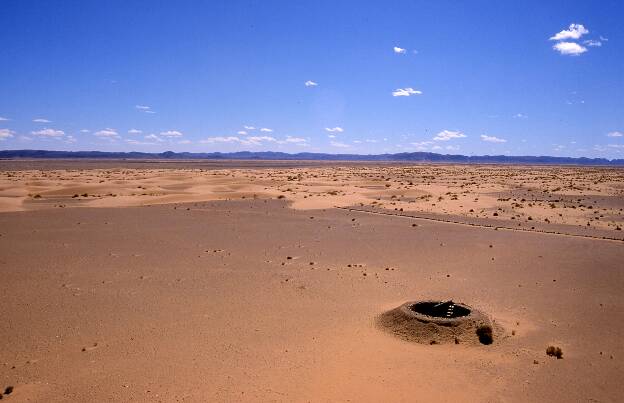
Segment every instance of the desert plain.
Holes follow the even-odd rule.
[[[6,401],[124,401],[434,402],[616,402],[624,400],[624,168],[563,166],[461,165],[280,161],[9,160],[0,162],[0,391]],[[409,342],[378,326],[378,316],[412,300],[455,300],[485,312],[502,330],[491,344],[449,344]],[[562,349],[561,359],[545,354],[549,345]]]

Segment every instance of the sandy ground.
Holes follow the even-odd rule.
[[[580,401],[613,402],[624,400],[624,322],[622,220],[624,172],[618,169],[563,167],[332,165],[296,166],[189,166],[131,168],[123,164],[95,168],[75,163],[64,166],[38,166],[33,171],[0,162],[0,315],[0,392],[13,385],[5,401],[515,401]],[[375,327],[376,316],[411,299],[453,299],[473,306],[490,315],[506,332],[491,345],[431,345],[406,342]],[[563,360],[545,355],[549,345],[562,347]]]

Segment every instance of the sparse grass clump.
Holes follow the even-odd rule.
[[[563,357],[562,349],[559,347],[554,346],[550,345],[546,350],[546,354],[549,356],[552,356],[557,358],[558,359],[562,359]]]

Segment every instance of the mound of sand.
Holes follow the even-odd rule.
[[[450,301],[428,301],[409,301],[400,306],[384,313],[378,317],[377,323],[380,328],[408,341],[426,344],[466,344],[471,345],[492,344],[504,337],[504,329],[485,314],[467,305]]]

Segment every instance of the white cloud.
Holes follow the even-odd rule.
[[[153,145],[156,143],[150,142],[144,142],[134,139],[128,139],[124,140],[129,144],[136,145]]]
[[[116,130],[110,128],[106,128],[106,129],[95,132],[94,135],[98,137],[113,139],[115,138],[119,138],[119,136]]]
[[[426,146],[434,144],[434,142],[432,141],[423,141],[421,142],[415,142],[411,143],[412,145],[419,146]]]
[[[514,115],[513,114],[513,118],[517,118],[524,119],[528,118],[528,116],[522,113],[518,113]]]
[[[83,133],[88,133],[91,131],[87,129],[81,129],[80,132]]]
[[[218,137],[213,137],[207,138],[203,140],[200,140],[200,143],[210,143],[223,142],[227,143],[236,142],[241,143],[242,141],[239,137],[233,136],[229,136],[225,137],[221,136],[216,136]]]
[[[568,55],[577,56],[587,51],[587,48],[583,46],[573,42],[560,42],[553,45],[553,49],[559,52],[563,55]]]
[[[142,130],[135,129],[132,129],[128,130],[128,133],[131,134],[141,134],[142,132]]]
[[[175,130],[170,130],[168,131],[160,132],[161,137],[162,136],[169,137],[180,137],[184,135],[179,131]]]
[[[155,113],[151,108],[150,106],[142,105],[135,105],[135,108],[140,111],[146,113],[153,114]]]
[[[460,149],[460,147],[456,145],[449,145],[444,148],[447,150],[452,151],[456,151]]]
[[[254,136],[242,138],[235,136],[219,136],[215,137],[210,137],[200,141],[200,143],[206,144],[213,143],[237,143],[245,145],[260,145],[264,142],[277,142],[276,138],[269,136]]]
[[[404,54],[406,53],[406,49],[395,46],[393,49],[394,53],[399,54]]]
[[[185,139],[186,140],[182,140],[177,143],[179,144],[189,144],[193,143],[189,140]]]
[[[415,90],[410,87],[406,88],[402,88],[404,89],[399,88],[392,92],[392,95],[395,97],[402,96],[421,95],[423,91]]]
[[[42,118],[37,118],[32,120],[34,121],[32,122],[39,123],[53,123],[50,120]]]
[[[13,137],[14,133],[12,130],[6,129],[0,129],[0,140],[2,140]]]
[[[304,138],[287,136],[285,140],[284,141],[288,143],[306,143],[308,140]]]
[[[623,137],[624,135],[624,133],[623,133],[619,131],[613,131],[606,134],[608,135],[606,136],[611,137]]]
[[[609,39],[605,37],[601,36],[599,36],[600,41],[605,42],[607,42]]]
[[[143,137],[147,140],[151,140],[159,142],[163,142],[164,140],[156,135],[154,134],[150,134]]]
[[[583,41],[584,44],[590,47],[600,47],[602,46],[602,42],[597,40],[589,39],[591,40],[587,40]]]
[[[379,140],[371,139],[365,139],[364,141],[367,143],[377,143],[378,141]]]
[[[74,136],[70,135],[67,135],[65,139],[65,142],[69,144],[74,143],[77,141]]]
[[[259,145],[263,142],[275,142],[278,140],[273,137],[269,136],[252,136],[246,138],[242,140],[243,144]]]
[[[241,130],[242,131],[238,131],[237,134],[242,135],[247,135],[248,133],[247,131]]]
[[[483,135],[481,135],[481,140],[486,142],[501,143],[505,143],[507,140],[493,136]]]
[[[344,132],[344,129],[341,127],[335,127],[333,128],[326,128],[324,129],[328,132],[336,132],[340,133]]]
[[[311,80],[308,80],[303,84],[307,87],[313,87],[318,86],[318,83],[315,82]]]
[[[18,140],[23,141],[32,141],[32,138],[27,136],[20,136],[18,139]]]
[[[463,138],[467,137],[466,135],[459,131],[454,131],[444,130],[440,132],[432,139],[435,141],[448,141],[452,139],[459,138]]]
[[[436,145],[431,148],[433,150],[440,150],[443,148],[440,146]]]
[[[273,129],[267,128],[261,128],[260,131],[262,132],[266,132],[268,133],[273,132]]]
[[[40,130],[31,132],[31,134],[40,136],[49,137],[61,137],[65,134],[64,131],[60,130],[48,129],[44,129]]]
[[[257,129],[253,126],[249,126],[245,125],[244,128],[244,129],[249,130],[254,130]]]
[[[328,134],[328,138],[336,138],[336,135],[330,134],[329,136]]]
[[[416,149],[418,151],[423,151],[427,150],[430,145],[434,144],[434,142],[432,141],[423,141],[419,142],[412,142],[411,145],[413,145]]]
[[[360,140],[353,140],[353,143],[356,144],[360,144],[363,142]]]
[[[583,35],[590,32],[581,24],[576,24],[572,23],[567,30],[563,30],[548,39],[552,40],[559,41],[567,39],[579,39]]]
[[[608,147],[613,148],[620,149],[624,149],[624,144],[609,144]]]
[[[350,146],[350,145],[340,142],[334,141],[330,141],[330,145],[333,147],[342,148],[349,148]]]
[[[0,117],[0,121],[9,121],[10,119],[4,117]]]

